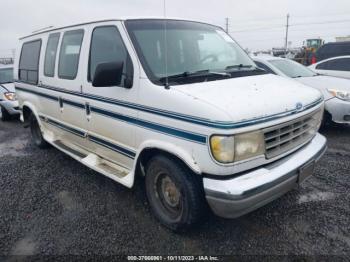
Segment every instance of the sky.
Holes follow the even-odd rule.
[[[274,47],[283,47],[285,40],[285,28],[287,14],[290,14],[289,40],[291,47],[300,47],[307,38],[316,38],[320,37],[328,42],[334,41],[336,36],[345,36],[350,35],[350,0],[246,0],[242,1],[234,0],[125,0],[11,0],[0,0],[0,57],[12,54],[12,49],[16,48],[19,37],[27,35],[36,30],[49,26],[57,27],[82,22],[129,16],[164,16],[164,3],[167,17],[176,17],[202,21],[225,27],[225,18],[228,18],[230,35],[234,38],[245,48],[252,50],[265,50]]]

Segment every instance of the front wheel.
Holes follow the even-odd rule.
[[[149,162],[146,169],[146,176],[145,180],[147,197],[152,210],[157,219],[164,225],[174,231],[181,231],[192,225],[200,219],[205,208],[205,202],[202,183],[201,183],[200,179],[178,160],[173,158],[161,155],[159,155],[152,158]]]
[[[49,147],[49,145],[44,139],[38,122],[34,114],[31,114],[30,117],[29,122],[30,120],[30,127],[32,138],[36,146],[43,149]]]

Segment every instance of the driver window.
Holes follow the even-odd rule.
[[[121,84],[120,86],[127,86],[126,80],[132,81],[133,77],[133,73],[132,62],[125,47],[122,39],[117,28],[114,26],[104,26],[95,28],[92,34],[90,53],[89,66],[88,80],[92,81],[97,65],[101,63],[114,62],[123,62],[123,74]]]

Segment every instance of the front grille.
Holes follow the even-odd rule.
[[[289,151],[305,143],[313,138],[317,131],[322,117],[322,108],[309,114],[291,121],[265,129],[263,131],[265,139],[266,153],[266,158],[269,159],[273,158]]]

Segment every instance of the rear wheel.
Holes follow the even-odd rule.
[[[157,219],[164,225],[174,231],[181,231],[192,225],[200,219],[205,208],[205,202],[203,188],[200,179],[185,166],[177,160],[173,158],[161,155],[159,155],[152,158],[149,162],[146,169],[146,176],[145,180],[147,197],[152,210]]]
[[[31,114],[30,117],[29,122],[30,120],[30,126],[32,138],[36,146],[37,146],[40,148],[45,148],[49,147],[49,145],[44,139],[38,122],[34,114]]]
[[[7,121],[11,120],[11,116],[5,108],[1,107],[1,120],[3,121]]]

